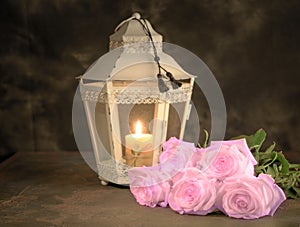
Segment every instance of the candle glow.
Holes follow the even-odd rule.
[[[135,133],[137,135],[142,135],[142,125],[139,119],[136,124]]]

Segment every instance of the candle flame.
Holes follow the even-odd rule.
[[[135,134],[140,135],[142,134],[142,125],[140,121],[138,120],[136,124],[135,133]]]

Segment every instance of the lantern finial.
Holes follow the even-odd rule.
[[[136,12],[132,14],[132,17],[138,19],[138,20],[142,18],[141,17],[140,13]]]

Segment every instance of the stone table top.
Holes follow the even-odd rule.
[[[91,170],[82,158],[79,152],[20,152],[0,164],[0,226],[198,226],[244,226],[242,227],[252,226],[300,227],[300,200],[286,200],[279,208],[273,217],[266,217],[256,220],[241,220],[230,218],[222,214],[212,214],[205,216],[180,215],[168,208],[150,208],[142,206],[136,203],[128,188],[114,185],[102,186],[99,181],[96,173]]]

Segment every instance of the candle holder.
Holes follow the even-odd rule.
[[[97,166],[98,175],[102,183],[109,182],[125,185],[129,183],[128,172],[129,168],[140,166],[149,166],[158,164],[159,156],[162,151],[162,144],[172,136],[183,139],[186,125],[191,107],[190,103],[195,77],[189,74],[169,55],[163,51],[162,36],[155,31],[147,20],[141,18],[140,14],[136,13],[121,23],[110,37],[110,51],[98,59],[84,74],[80,79],[80,92],[85,111],[90,137]],[[143,127],[138,134],[134,127],[139,120]]]

